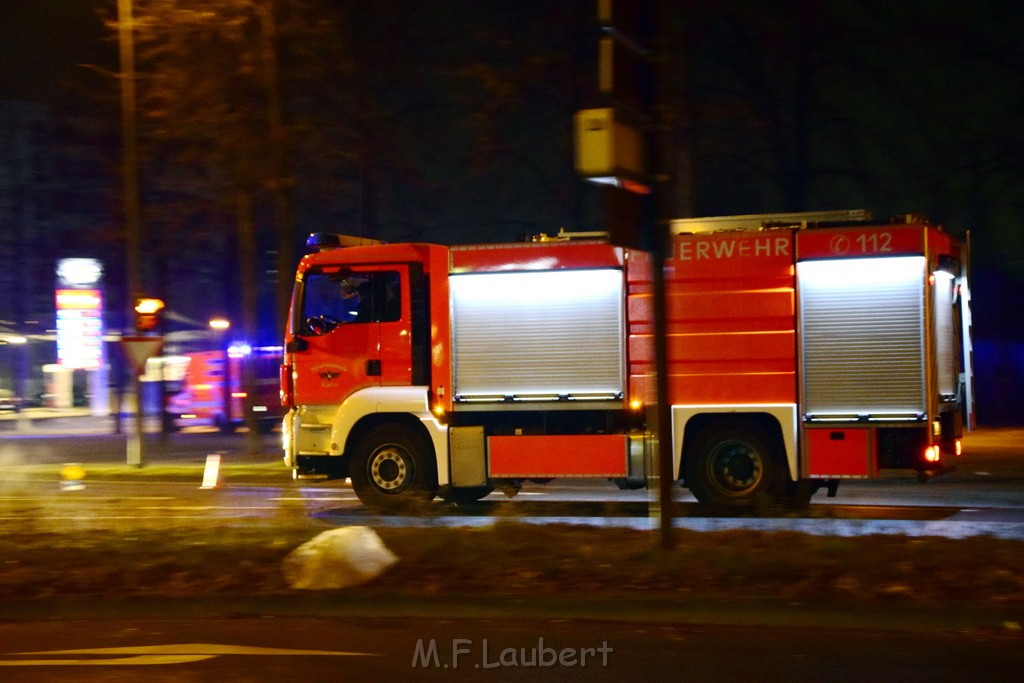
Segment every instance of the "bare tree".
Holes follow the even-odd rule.
[[[138,71],[138,108],[144,145],[146,224],[160,228],[159,239],[151,237],[146,245],[158,247],[156,265],[163,283],[170,279],[166,271],[177,263],[203,263],[202,254],[219,253],[222,266],[214,272],[223,285],[221,302],[212,307],[218,309],[240,298],[241,329],[248,340],[256,338],[258,323],[257,231],[256,209],[269,195],[273,205],[278,270],[274,327],[280,329],[287,304],[286,289],[290,289],[294,239],[288,194],[291,184],[287,166],[288,135],[283,112],[279,44],[296,32],[306,40],[324,29],[322,15],[294,11],[301,0],[293,0],[287,13],[281,10],[278,0],[213,0],[184,3],[173,0],[136,0],[134,7]],[[224,282],[225,263],[237,262],[238,283]],[[234,223],[236,238],[223,234],[222,227]],[[225,252],[229,244],[238,247],[235,259]]]

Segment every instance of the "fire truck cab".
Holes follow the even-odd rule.
[[[643,488],[656,473],[646,408],[655,400],[652,266],[649,255],[594,239],[542,239],[526,243],[461,246],[387,244],[318,233],[298,269],[281,370],[284,458],[296,476],[349,478],[360,500],[372,509],[389,510],[436,497],[453,502],[475,501],[497,488],[512,494],[525,482],[584,477],[610,479],[623,488]],[[665,266],[673,476],[705,504],[728,507],[806,500],[822,484],[832,493],[842,478],[875,478],[884,467],[934,473],[952,464],[972,405],[966,253],[946,232],[919,219],[873,223],[858,211],[674,220],[671,251]]]

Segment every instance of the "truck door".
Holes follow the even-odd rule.
[[[294,339],[288,349],[294,369],[294,400],[296,405],[337,404],[354,392],[364,388],[385,385],[409,385],[411,381],[411,338],[409,320],[409,267],[403,264],[325,268],[307,271],[300,285],[297,315],[293,321]]]

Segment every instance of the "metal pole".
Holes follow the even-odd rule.
[[[655,181],[653,185],[653,198],[647,223],[652,243],[655,352],[659,483],[661,543],[663,548],[672,549],[675,543],[673,528],[674,510],[672,485],[677,473],[673,471],[672,417],[669,392],[668,337],[665,267],[669,243],[666,209],[671,204],[668,200],[672,167],[669,161],[671,146],[668,142],[671,128],[666,113],[667,104],[665,58],[667,48],[666,33],[670,19],[665,0],[653,0],[653,59],[654,65],[653,102],[654,130],[649,139]]]
[[[674,548],[673,521],[674,516],[672,483],[676,480],[672,467],[673,459],[670,399],[668,389],[666,299],[664,269],[665,259],[664,238],[660,235],[661,223],[657,219],[654,223],[656,246],[653,253],[653,283],[656,384],[657,399],[656,403],[657,457],[659,477],[660,526],[662,546],[667,549]]]
[[[219,338],[222,361],[223,365],[222,376],[222,399],[224,419],[225,433],[228,431],[233,419],[232,414],[232,382],[231,361],[227,335],[226,331],[222,331]]]
[[[122,129],[122,159],[123,201],[126,251],[126,273],[125,332],[131,326],[134,315],[134,300],[141,292],[141,240],[140,195],[139,189],[134,50],[134,31],[131,0],[118,0],[118,11]],[[128,464],[141,467],[145,461],[144,423],[141,374],[136,374],[133,381],[135,419],[134,432],[128,435],[127,458]]]

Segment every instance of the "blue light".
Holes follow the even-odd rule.
[[[229,357],[236,358],[247,356],[253,351],[250,345],[245,343],[236,342],[229,345],[228,352]]]

